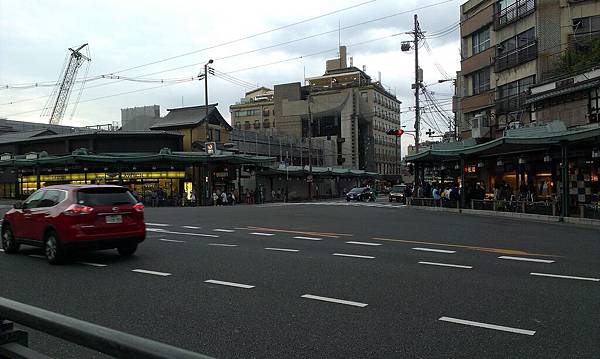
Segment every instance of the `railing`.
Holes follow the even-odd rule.
[[[504,54],[497,54],[496,58],[495,67],[495,71],[498,72],[508,69],[527,62],[533,60],[537,57],[537,40],[530,43],[510,51]]]
[[[459,208],[459,201],[443,199],[423,198],[419,198],[407,197],[407,204],[413,206],[432,207],[455,208]]]
[[[500,11],[494,14],[494,28],[497,30],[505,26],[526,16],[535,11],[535,0],[517,0],[515,3]]]
[[[209,359],[210,357],[158,342],[114,330],[38,308],[3,298],[0,298],[0,358],[48,359],[48,357],[28,348],[28,333],[22,330],[15,329],[13,322],[50,335],[103,353],[113,357],[135,359],[165,359],[169,358],[190,359]]]
[[[498,200],[471,200],[471,209],[504,212],[522,213],[554,216],[558,215],[558,209],[557,202],[548,202],[540,201],[536,202],[520,201]]]
[[[593,219],[600,220],[600,205],[584,204],[585,205],[580,205],[580,209],[579,213],[581,218]]]

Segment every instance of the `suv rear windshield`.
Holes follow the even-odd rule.
[[[77,192],[77,203],[82,205],[93,206],[102,206],[121,205],[128,204],[132,205],[137,203],[137,201],[127,188],[104,188],[100,187],[96,188],[83,189]]]
[[[400,192],[404,192],[406,188],[406,186],[404,185],[394,185],[392,188],[392,192],[396,193]]]

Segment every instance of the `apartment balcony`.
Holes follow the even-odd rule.
[[[538,52],[538,44],[536,40],[512,51],[496,56],[495,67],[495,72],[503,71],[533,60],[537,58]],[[499,50],[498,45],[495,49]]]
[[[568,50],[575,51],[586,51],[589,47],[591,42],[597,39],[600,39],[600,31],[595,31],[593,32],[582,33],[576,34],[568,34],[568,40],[567,44],[568,46]]]
[[[495,48],[491,47],[487,49],[466,59],[461,62],[461,71],[463,75],[466,75],[491,65],[493,64],[495,56]]]
[[[492,90],[485,92],[475,95],[461,98],[461,104],[460,108],[463,113],[471,112],[490,107],[494,105],[495,92]]]
[[[535,11],[536,7],[535,0],[517,0],[515,3],[500,11],[494,14],[494,29],[498,30],[527,16],[531,14]]]

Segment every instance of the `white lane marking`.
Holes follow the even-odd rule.
[[[46,259],[46,257],[42,255],[28,255],[29,257],[38,258]]]
[[[208,283],[221,285],[235,287],[239,288],[248,289],[254,288],[254,286],[250,285],[243,284],[231,282],[215,280],[210,279],[212,280],[206,280],[205,283]]]
[[[225,229],[213,229],[213,231],[218,232],[232,233],[236,231],[235,230]]]
[[[5,252],[3,251],[5,250],[0,248],[0,252]]]
[[[217,238],[220,236],[211,234],[194,233],[184,232],[170,231],[162,229],[154,228],[147,228],[146,231],[162,233],[167,234],[175,234],[184,235],[195,236],[206,237]]]
[[[191,229],[201,229],[201,227],[195,226],[191,226],[185,225],[187,226],[182,226],[182,228]]]
[[[500,256],[499,259],[511,260],[524,261],[532,262],[547,263],[553,263],[556,261],[552,260],[539,259],[531,258],[518,257],[506,256]]]
[[[263,236],[272,236],[275,234],[270,233],[254,232],[249,233],[252,235]]]
[[[170,224],[154,223],[150,223],[146,222],[145,224],[150,226],[167,227],[171,226]]]
[[[460,265],[450,264],[431,262],[426,262],[422,261],[417,263],[421,264],[438,266],[451,267],[468,269],[472,269],[472,266]]]
[[[174,240],[170,239],[161,238],[157,240],[167,242],[181,243],[185,243],[185,241],[178,240]]]
[[[562,275],[549,274],[543,273],[531,272],[530,275],[548,277],[558,278],[569,279],[583,280],[590,281],[599,282],[600,280],[599,278],[583,277],[574,276]]]
[[[301,296],[301,298],[311,299],[323,301],[328,302],[341,304],[359,307],[365,307],[369,304],[352,301],[338,299],[326,297],[318,296],[307,294]]]
[[[248,230],[248,228],[238,227],[234,227],[235,230]]]
[[[170,273],[153,271],[140,269],[134,269],[133,272],[148,274],[160,276],[171,276],[172,274]]]
[[[295,236],[294,239],[308,240],[315,241],[320,241],[323,239],[321,238],[313,237],[299,236]]]
[[[348,241],[347,244],[363,245],[370,246],[380,246],[383,244],[378,243],[364,242],[352,241]]]
[[[299,252],[299,250],[295,249],[277,248],[272,247],[263,248],[266,250],[280,251],[289,252]]]
[[[411,249],[415,250],[431,252],[446,253],[450,254],[455,253],[456,253],[456,251],[450,250],[437,249],[429,248],[416,247]]]
[[[443,317],[439,318],[440,321],[444,321],[459,324],[467,325],[484,328],[521,334],[533,336],[537,332],[535,331],[522,329],[503,326],[479,322],[448,317]]]
[[[109,265],[104,264],[88,262],[78,262],[79,264],[84,265],[96,267],[106,267]]]
[[[214,243],[210,243],[207,245],[213,246],[230,247],[236,247],[238,246],[234,244],[230,244]]]
[[[373,256],[358,255],[339,253],[335,253],[331,254],[334,256],[351,257],[356,258],[371,259],[375,259],[375,257]]]

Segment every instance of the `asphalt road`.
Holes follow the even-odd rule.
[[[122,259],[113,251],[80,254],[63,266],[51,266],[34,255],[42,253],[35,249],[25,249],[18,255],[0,254],[0,296],[12,299],[70,316],[220,358],[599,358],[600,350],[600,233],[595,229],[563,225],[422,211],[383,202],[351,205],[338,203],[192,208],[169,208],[147,209],[148,237],[134,258]],[[59,358],[103,357],[33,331],[31,341],[32,347]]]

